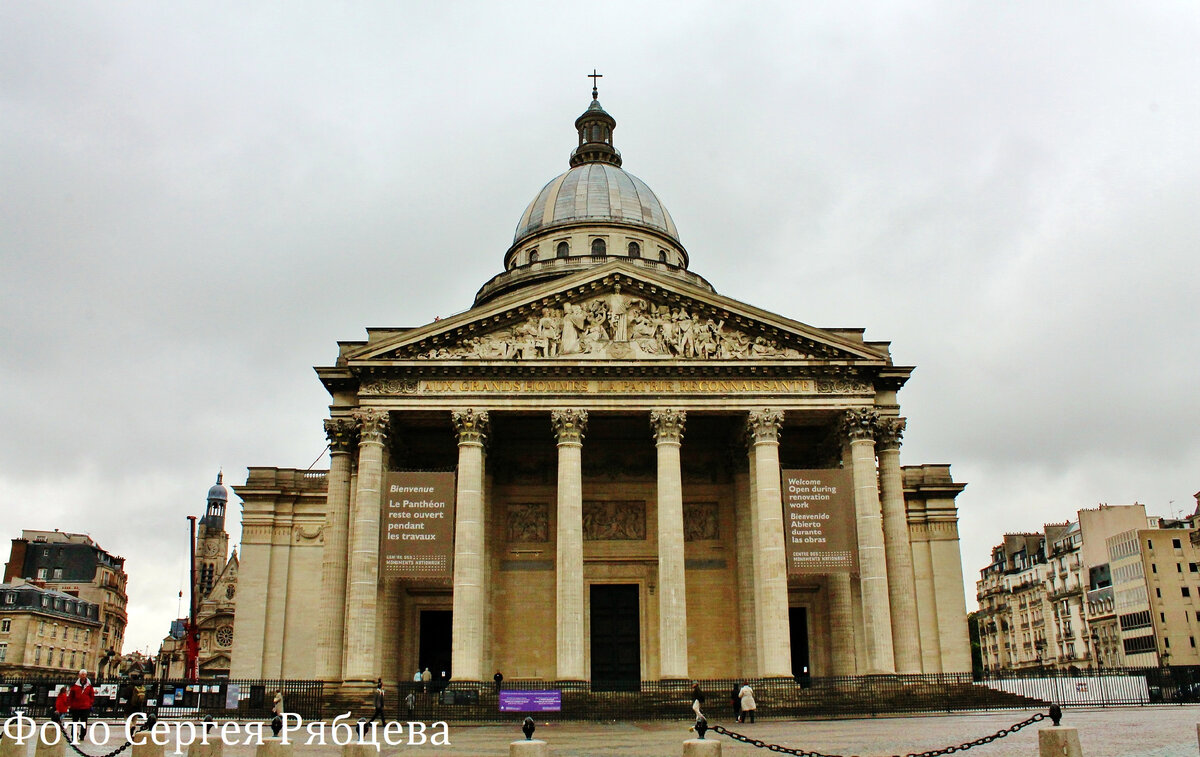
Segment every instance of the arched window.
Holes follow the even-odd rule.
[[[667,251],[659,249],[659,261],[663,263],[668,263]]]
[[[641,256],[640,245],[635,241],[631,241],[628,245],[628,253],[629,257],[634,258],[640,258]]]
[[[598,238],[591,241],[591,254],[594,256],[602,256],[606,254],[606,245],[604,240]]]
[[[565,258],[569,256],[569,245],[567,241],[563,241],[558,243],[556,250],[556,256],[559,258]]]
[[[530,264],[538,262],[538,253],[536,249],[531,249],[528,254],[528,261]]]

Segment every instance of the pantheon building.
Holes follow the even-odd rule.
[[[522,212],[499,274],[482,284],[469,311],[419,326],[369,329],[365,341],[340,341],[335,361],[315,370],[330,394],[328,471],[254,467],[236,491],[244,501],[232,678],[323,678],[353,690],[373,680],[406,681],[425,668],[456,681],[524,680],[593,682],[959,672],[971,669],[955,500],[962,488],[944,464],[900,465],[904,419],[896,397],[914,369],[893,363],[887,342],[865,341],[862,329],[822,329],[723,296],[695,271],[670,213],[644,181],[625,171],[613,138],[616,121],[593,101],[575,121],[578,138],[566,172],[547,182]]]

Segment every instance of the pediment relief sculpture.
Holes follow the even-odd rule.
[[[768,335],[752,335],[693,305],[657,303],[646,297],[622,295],[619,286],[608,293],[563,304],[562,308],[546,307],[511,326],[464,339],[460,344],[428,348],[420,343],[399,349],[396,358],[508,360],[558,359],[676,359],[701,360],[784,359],[812,359],[834,357],[830,348],[817,343],[784,344]]]

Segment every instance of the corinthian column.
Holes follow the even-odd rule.
[[[557,680],[585,680],[587,676],[584,667],[584,610],[581,449],[587,421],[587,411],[582,409],[553,410],[551,416],[552,426],[556,435],[558,452],[556,577],[557,581],[557,647],[556,676]]]
[[[686,415],[685,411],[669,409],[651,411],[650,420],[656,442],[657,454],[658,568],[658,579],[660,658],[660,679],[688,679],[688,660],[682,488],[680,461],[680,450]]]
[[[348,579],[344,640],[345,651],[343,677],[347,683],[369,684],[375,678],[379,545],[379,534],[384,453],[384,442],[388,428],[389,415],[387,410],[365,408],[354,412],[353,416],[359,425],[358,477],[353,521],[350,528]]]
[[[879,464],[886,560],[896,672],[901,673],[922,673],[921,634],[917,632],[918,624],[914,570],[899,458],[899,451],[906,422],[905,418],[880,418],[876,433],[876,442]]]
[[[779,458],[779,432],[784,418],[783,411],[772,409],[750,410],[747,427],[752,447],[753,469],[751,473],[754,484],[757,541],[755,560],[755,578],[759,586],[755,593],[759,604],[757,611],[757,639],[761,653],[759,676],[764,677],[792,677],[787,585]]]
[[[318,678],[328,681],[340,681],[342,676],[342,663],[347,571],[347,544],[350,502],[351,456],[357,437],[357,426],[351,418],[326,419],[324,425],[328,439],[331,459],[327,482],[327,496],[321,586],[321,619],[318,636]]]
[[[488,411],[466,410],[452,412],[452,421],[457,432],[459,457],[457,475],[457,495],[455,527],[452,632],[452,667],[454,680],[483,681],[484,623],[486,604],[483,588],[485,576],[485,535],[483,493],[484,444],[489,428]]]
[[[843,423],[850,442],[855,502],[864,634],[868,658],[865,673],[895,673],[889,594],[879,494],[875,462],[874,433],[879,414],[872,407],[846,410]]]

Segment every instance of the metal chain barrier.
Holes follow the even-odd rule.
[[[1045,715],[1040,712],[1031,717],[1014,725],[978,739],[960,744],[918,753],[910,753],[906,755],[893,755],[890,757],[934,757],[964,751],[976,746],[987,744],[1016,732],[1034,723],[1045,719]],[[719,725],[711,725],[708,729],[757,748],[762,748],[772,752],[795,755],[799,757],[842,757],[844,756],[789,748],[776,744],[769,744],[761,740],[731,731]]]
[[[68,736],[67,731],[63,724],[60,720],[54,720],[65,743],[77,754],[81,757],[116,757],[130,747],[133,742],[127,741],[120,746],[106,753],[99,755],[94,755],[84,751],[73,741]],[[139,727],[139,732],[147,730],[156,722],[152,719],[146,721],[140,729]],[[84,731],[86,734],[86,727]]]

